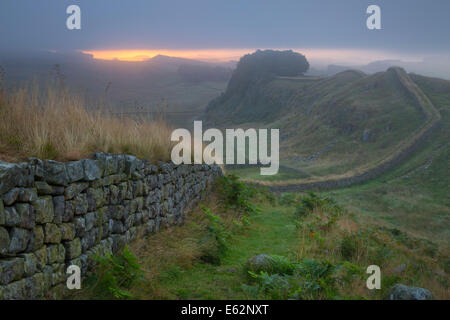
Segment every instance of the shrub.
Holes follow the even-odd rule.
[[[261,272],[265,272],[269,274],[292,275],[299,267],[298,263],[292,262],[288,259],[282,256],[261,254],[249,259],[245,266],[245,270],[250,274],[260,274]]]
[[[143,272],[137,258],[131,252],[127,246],[121,252],[115,255],[109,255],[105,258],[101,257],[96,257],[95,259],[97,263],[96,272],[87,280],[91,285],[91,291],[95,298],[104,299],[129,299],[134,297],[132,295],[128,290],[138,281],[143,279]]]
[[[321,196],[313,192],[309,192],[307,195],[302,197],[299,202],[296,209],[296,214],[301,218],[311,213],[316,209],[322,210],[337,214],[342,212],[344,210],[340,206],[336,204],[332,198]]]
[[[206,244],[205,247],[204,252],[201,258],[204,261],[213,264],[220,264],[223,256],[228,250],[228,241],[230,234],[224,225],[221,218],[213,213],[210,209],[202,206],[202,209],[206,216],[208,220],[208,232],[202,241]]]
[[[249,200],[254,197],[256,193],[255,189],[240,181],[238,176],[231,174],[233,175],[228,175],[218,178],[218,189],[224,201],[227,208],[234,208],[242,211],[246,213],[252,213],[258,211],[258,208]]]

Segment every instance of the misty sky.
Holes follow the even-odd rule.
[[[36,50],[129,50],[133,49],[174,50],[268,48],[293,48],[314,49],[316,53],[338,49],[344,52],[358,52],[354,57],[377,52],[373,57],[415,59],[433,55],[447,55],[450,51],[450,0],[422,0],[291,0],[268,1],[264,0],[178,0],[0,0],[0,50]],[[82,13],[82,30],[70,31],[66,29],[66,7],[72,4],[80,5]],[[382,12],[382,30],[367,30],[366,25],[366,7],[371,4],[380,5]]]

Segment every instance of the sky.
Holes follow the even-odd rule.
[[[18,51],[49,50],[61,51],[76,50],[92,53],[95,58],[137,60],[160,54],[184,57],[200,58],[204,60],[233,60],[256,49],[292,49],[305,53],[309,59],[324,59],[330,62],[350,61],[354,64],[384,59],[399,59],[413,61],[435,57],[448,56],[450,49],[450,1],[446,0],[340,0],[238,0],[45,0],[0,0],[0,50]],[[81,8],[81,30],[67,30],[66,25],[66,8],[74,3]],[[366,26],[367,8],[371,3],[381,7],[381,30],[368,30]]]

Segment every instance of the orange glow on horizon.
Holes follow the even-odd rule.
[[[258,49],[241,48],[243,49],[204,49],[176,50],[164,49],[158,50],[154,49],[107,50],[82,50],[83,53],[92,55],[94,59],[105,60],[132,61],[136,62],[145,61],[159,55],[213,62],[217,62],[238,61],[242,56],[256,51]],[[377,50],[343,49],[329,48],[325,49],[311,48],[293,48],[292,50],[303,54],[310,60],[315,60],[316,62],[333,63],[359,64],[368,63],[372,61],[390,59],[400,59],[406,61],[421,61],[416,57],[409,57],[406,55],[401,55]],[[272,48],[275,50],[288,50],[281,48]]]
[[[256,50],[250,49],[210,49],[188,50],[166,50],[106,50],[82,51],[83,53],[92,55],[94,59],[107,60],[132,61],[144,61],[152,58],[158,55],[163,55],[173,57],[210,61],[219,61],[224,62],[232,60],[237,60],[242,56]]]

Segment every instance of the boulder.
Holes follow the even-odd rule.
[[[393,286],[390,291],[388,295],[388,300],[429,300],[433,299],[432,293],[428,290],[423,288],[417,287],[412,287],[401,284],[396,284],[398,285]]]

